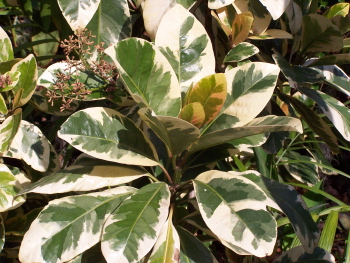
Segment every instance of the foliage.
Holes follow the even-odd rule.
[[[350,95],[349,76],[340,68],[350,60],[347,35],[349,31],[349,3],[337,3],[321,14],[317,13],[317,1],[166,0],[109,1],[105,0],[53,1],[1,1],[0,60],[1,163],[0,234],[1,260],[14,263],[17,258],[22,262],[265,262],[336,262],[331,250],[339,215],[349,210],[349,206],[322,190],[322,174],[350,176],[332,166],[331,159],[343,149],[348,150],[350,138],[350,112],[343,98]],[[56,124],[35,120],[34,115],[52,119]],[[329,207],[324,204],[325,197],[336,204]],[[321,234],[317,224],[323,220],[325,224]],[[28,34],[26,27],[34,28]]]

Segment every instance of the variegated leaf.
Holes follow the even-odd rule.
[[[73,146],[83,152],[100,159],[113,162],[136,165],[154,166],[158,164],[157,158],[157,154],[153,145],[141,130],[128,118],[116,111],[108,108],[94,107],[79,111],[70,116],[65,123],[63,123],[57,135],[68,142]]]
[[[32,184],[20,193],[23,194],[31,192],[48,194],[59,193],[74,191],[87,191],[99,189],[104,187],[124,184],[132,181],[138,178],[149,175],[143,170],[130,166],[121,165],[93,158],[82,153],[73,165],[63,170],[45,177],[38,181]]]
[[[192,103],[199,102],[203,107],[205,114],[205,119],[202,125],[204,125],[211,121],[215,118],[222,108],[224,104],[226,98],[227,92],[227,87],[225,75],[222,72],[217,74],[211,75],[203,78],[197,83],[193,87],[190,92],[188,96],[187,103]]]
[[[224,59],[224,63],[231,62],[238,62],[247,59],[252,56],[258,53],[259,53],[259,49],[257,47],[250,43],[246,42],[241,42],[243,43],[240,43],[230,50]]]
[[[29,165],[34,169],[38,171],[45,172],[47,169],[50,161],[47,157],[49,156],[50,152],[50,144],[46,137],[42,133],[38,127],[26,121],[22,120],[19,127],[17,132],[12,142],[8,151],[4,153],[4,156],[18,159],[22,159],[23,161]]]
[[[12,44],[10,39],[4,30],[0,26],[0,62],[3,62],[8,61],[14,59]]]
[[[179,236],[172,222],[172,212],[168,219],[163,226],[161,230],[158,238],[153,248],[151,256],[147,262],[152,263],[178,263],[180,256],[180,241]]]
[[[266,63],[256,62],[248,63],[232,69],[225,73],[227,79],[228,91],[227,97],[223,109],[226,114],[234,116],[237,120],[236,122],[231,124],[235,127],[244,125],[254,119],[259,114],[269,101],[273,93],[280,69],[275,65]]]
[[[259,257],[263,257],[272,253],[274,248],[277,236],[277,227],[276,222],[272,215],[266,210],[267,198],[265,194],[258,186],[242,176],[219,171],[210,171],[200,174],[194,181],[194,188],[200,211],[206,224],[223,243],[238,254],[252,254]]]
[[[232,25],[232,45],[235,46],[244,41],[248,36],[252,26],[254,19],[254,18],[251,12],[243,12],[245,13],[238,14],[235,18]]]
[[[199,128],[201,127],[205,119],[205,114],[203,106],[198,102],[196,102],[188,104],[182,108],[180,113],[178,117],[190,123]]]
[[[158,237],[162,227],[167,219],[170,202],[170,192],[168,186],[163,183],[154,183],[145,186],[139,190],[133,195],[122,203],[112,214],[105,223],[102,239],[102,251],[107,261],[108,262],[131,263],[137,262],[145,256],[152,248]]]
[[[292,0],[260,0],[260,1],[267,9],[270,13],[273,19],[276,20],[284,13],[288,6],[291,1]]]
[[[253,40],[257,40],[276,39],[293,39],[293,35],[289,33],[286,31],[278,29],[268,29],[261,34],[257,36],[249,36],[248,38]]]
[[[302,16],[303,16],[301,7],[298,3],[294,1],[290,1],[289,5],[288,6],[285,11],[288,18],[288,22],[289,28],[292,34],[297,34],[300,29],[301,29],[302,23]]]
[[[110,213],[116,209],[124,199],[131,195],[137,189],[130,187],[125,186],[111,189],[100,192],[62,198],[51,201],[40,213],[37,219],[34,220],[31,226],[24,236],[20,249],[19,258],[22,263],[42,262],[53,263],[64,262],[73,258],[100,241],[102,228],[105,221],[110,215]]]
[[[153,131],[165,144],[169,150],[172,155],[178,155],[189,147],[193,142],[199,138],[200,132],[196,127],[186,121],[182,120],[178,118],[163,116],[152,116],[151,111],[148,109],[144,108],[139,110],[140,116]]]
[[[269,132],[288,131],[295,131],[302,132],[302,125],[299,119],[293,118],[292,117],[276,116],[269,115],[263,117],[257,118],[243,127],[228,128],[207,133],[201,136],[198,140],[189,150],[192,153],[197,151],[218,145],[238,139],[253,135],[265,133]]]
[[[172,66],[180,82],[182,92],[186,92],[192,83],[195,83],[204,77],[215,73],[215,59],[211,42],[202,24],[188,11],[182,5],[176,5],[168,11],[163,18],[159,26],[155,41],[155,45],[160,49]]]
[[[22,112],[21,108],[19,108],[14,111],[13,115],[12,115],[7,118],[6,118],[4,122],[0,124],[0,153],[4,153],[4,152],[8,151],[9,148],[17,132],[20,125],[20,123],[22,119]]]
[[[279,257],[277,259],[274,263],[298,263],[302,262],[313,263],[318,263],[322,262],[329,263],[336,263],[335,259],[333,255],[321,248],[317,247],[311,254],[306,252],[302,246],[298,246],[291,249],[284,253]]]
[[[111,57],[117,66],[122,79],[131,94],[138,103],[144,103],[158,115],[173,116],[177,116],[180,111],[181,105],[181,93],[179,84],[174,71],[169,63],[162,53],[151,43],[141,39],[135,38],[130,38],[119,42],[117,44],[106,49],[106,53]]]
[[[101,0],[78,0],[74,1],[66,0],[58,0],[58,3],[63,15],[74,32],[79,28],[85,28],[90,21],[97,10],[99,6]]]
[[[228,5],[232,3],[233,2],[235,1],[233,0],[209,0],[208,3],[208,7],[211,9],[218,9]]]
[[[2,212],[16,208],[25,202],[25,198],[23,197],[16,197],[22,188],[21,184],[15,176],[8,167],[4,164],[0,164],[0,212]]]
[[[21,60],[13,66],[12,71],[19,71],[20,73],[18,81],[16,85],[13,89],[15,93],[20,91],[22,88],[23,92],[24,93],[22,93],[18,104],[17,105],[18,107],[23,105],[27,103],[29,101],[35,90],[37,82],[37,78],[38,74],[36,61],[34,56],[31,54],[25,58]]]
[[[343,104],[339,101],[332,97],[322,92],[307,88],[303,87],[300,87],[300,91],[316,102],[332,123],[333,123],[335,127],[346,140],[350,141],[350,110]]]
[[[270,179],[265,176],[260,175],[257,171],[248,171],[240,174],[249,179],[259,186],[264,192],[270,201],[268,205],[283,212],[289,219],[296,233],[304,248],[308,253],[312,253],[312,252],[318,243],[319,235],[319,229],[311,216],[305,203],[301,196],[292,186],[286,185]],[[236,175],[236,172],[229,172]]]
[[[268,134],[264,133],[263,134],[259,134],[245,137],[231,141],[230,144],[232,145],[241,152],[244,151],[249,151],[249,148],[253,147],[257,147],[260,146],[266,142],[268,138]]]

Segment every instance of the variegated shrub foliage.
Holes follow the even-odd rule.
[[[350,62],[349,54],[332,54],[343,50],[343,34],[349,31],[349,4],[335,5],[322,16],[314,13],[315,1],[273,0],[175,0],[78,0],[38,1],[39,11],[31,0],[20,6],[11,1],[1,0],[0,7],[26,15],[43,31],[33,38],[33,53],[21,59],[15,59],[11,41],[5,30],[0,31],[0,72],[1,154],[3,161],[0,167],[0,249],[8,242],[21,242],[19,249],[5,245],[0,260],[14,252],[22,263],[144,262],[241,262],[260,258],[266,262],[336,262],[330,252],[333,239],[320,234],[316,221],[327,216],[327,231],[335,230],[339,212],[347,211],[350,207],[322,191],[318,172],[347,174],[333,169],[322,153],[319,144],[323,143],[335,153],[339,152],[339,142],[350,142],[350,112],[346,106],[319,88],[320,84],[326,84],[349,96],[350,92],[349,78],[339,65]],[[56,116],[60,126],[56,136],[68,145],[61,156],[78,156],[68,165],[60,163],[54,148],[39,128],[22,117],[22,109],[29,109],[28,102],[39,111]],[[38,74],[36,58],[44,65],[54,59],[59,45],[44,45],[64,38],[71,31],[78,35],[91,31],[91,37],[84,40],[85,49],[74,45],[74,59],[53,63]],[[292,184],[333,199],[338,205],[330,209],[301,196]],[[34,196],[37,208],[29,212],[26,206],[26,196]],[[57,98],[46,94],[55,94],[63,79],[67,82]],[[320,117],[313,109],[315,102],[327,118]],[[279,21],[280,29],[270,29],[271,21]],[[304,152],[293,148],[296,143],[303,144]],[[40,11],[40,18],[38,23],[33,13]],[[271,41],[275,41],[273,54],[269,49]],[[318,59],[318,52],[331,54]],[[284,253],[277,256],[277,243]],[[104,42],[108,48],[102,49],[100,42]],[[291,243],[282,232],[288,233]],[[316,206],[311,214],[309,206]],[[57,30],[50,31],[54,24]]]

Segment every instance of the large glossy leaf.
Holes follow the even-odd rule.
[[[267,198],[264,192],[254,183],[238,174],[234,175],[226,172],[216,171],[210,171],[200,174],[194,181],[194,188],[200,211],[205,222],[213,233],[227,246],[238,254],[252,254],[261,257],[271,254],[275,245],[277,234],[277,230],[276,221],[266,209],[267,202]]]
[[[289,29],[293,35],[299,33],[297,32],[301,29],[302,23],[302,16],[303,16],[301,7],[300,4],[302,3],[298,3],[294,1],[290,1],[290,3],[286,9],[285,12],[288,18]]]
[[[264,116],[256,119],[245,126],[241,127],[229,128],[208,133],[202,135],[199,139],[189,150],[192,153],[196,151],[208,148],[217,145],[232,141],[238,139],[253,135],[265,133],[269,132],[286,131],[295,131],[302,132],[302,126],[300,120],[294,118],[288,117],[268,116]]]
[[[300,91],[316,102],[319,106],[336,128],[346,140],[350,141],[350,110],[344,105],[340,102],[334,98],[322,92],[307,88],[301,86]]]
[[[270,13],[273,19],[276,20],[282,15],[287,8],[291,0],[260,0],[260,1],[267,9]]]
[[[231,124],[236,127],[244,125],[254,119],[259,114],[269,101],[273,93],[279,72],[279,68],[275,65],[266,63],[255,62],[253,63],[248,63],[230,70],[225,73],[227,79],[228,91],[227,97],[223,109],[226,114],[234,116],[237,120],[236,122]]]
[[[254,18],[251,12],[243,12],[245,13],[238,14],[235,18],[232,25],[232,45],[234,46],[244,41],[248,36],[252,26],[254,19]]]
[[[259,53],[259,49],[257,47],[250,43],[246,42],[241,42],[243,43],[240,43],[230,50],[224,59],[224,63],[231,62],[238,62],[246,59],[258,53]]]
[[[0,124],[0,153],[2,153],[6,152],[9,148],[12,142],[12,141],[16,134],[18,130],[20,123],[22,119],[22,111],[20,108],[15,110],[14,114],[6,118],[4,122]]]
[[[106,108],[99,107],[95,108],[90,108],[74,113],[61,127],[57,135],[68,142],[73,146],[81,151],[86,153],[94,157],[108,161],[129,164],[151,166],[158,165],[157,156],[154,147],[142,131],[128,118],[116,111]]]
[[[23,197],[16,197],[19,192],[22,188],[21,184],[15,176],[7,166],[3,164],[0,164],[0,212],[3,212],[8,210],[13,209],[19,206],[25,202],[25,198]]]
[[[328,18],[331,18],[337,16],[343,16],[343,17],[349,14],[349,10],[350,4],[348,3],[339,3],[332,6],[328,9],[325,11],[323,15]]]
[[[101,0],[94,0],[90,1],[86,0],[79,0],[75,1],[65,0],[58,0],[58,3],[63,15],[74,32],[79,28],[85,28],[92,18],[94,14],[97,10],[99,6]]]
[[[317,14],[310,14],[303,17],[302,32],[301,53],[310,52],[335,52],[340,50],[343,46],[343,38],[341,33],[335,25],[327,18]]]
[[[186,92],[190,85],[195,83],[204,77],[215,73],[215,60],[212,45],[204,27],[190,12],[180,5],[176,5],[165,14],[159,26],[155,41],[155,45],[160,49],[172,66],[179,80],[182,92]]]
[[[47,157],[49,156],[50,152],[50,144],[46,137],[42,133],[38,127],[26,121],[22,120],[19,127],[17,132],[12,142],[8,151],[4,153],[4,156],[18,159],[22,159],[23,161],[29,165],[34,169],[38,171],[45,172],[47,169],[50,161]]]
[[[312,253],[318,242],[319,236],[319,229],[309,213],[308,209],[303,200],[296,190],[291,186],[280,183],[261,175],[255,171],[248,171],[242,174],[242,175],[249,179],[259,186],[264,192],[269,199],[273,202],[271,206],[283,212],[289,219],[304,248],[308,253]],[[229,172],[235,174],[235,172]]]
[[[1,46],[0,53],[0,62],[3,62],[8,61],[14,59],[13,53],[12,44],[10,39],[4,30],[0,26],[0,48]]]
[[[334,263],[336,262],[332,254],[318,247],[310,254],[304,251],[304,249],[302,246],[298,246],[291,249],[281,255],[274,263],[298,263],[302,262],[313,263]]]
[[[100,192],[82,195],[66,197],[52,201],[41,211],[37,219],[34,220],[30,228],[26,233],[23,239],[19,255],[20,261],[24,263],[39,262],[45,262],[49,263],[64,262],[73,258],[100,241],[101,236],[102,226],[112,211],[116,209],[124,199],[131,195],[136,189],[124,186],[119,188],[110,189]]]
[[[112,214],[105,223],[102,239],[102,251],[108,262],[132,263],[137,262],[145,256],[152,248],[158,237],[162,227],[167,219],[170,202],[170,192],[167,185],[163,183],[155,183],[144,186],[133,195],[122,203]]]
[[[199,102],[196,102],[188,104],[182,108],[180,113],[178,117],[190,123],[199,128],[203,126],[202,125],[205,119],[205,114],[203,106]]]
[[[74,191],[88,191],[127,183],[141,177],[149,175],[143,170],[130,166],[121,165],[93,158],[82,153],[72,166],[51,175],[43,177],[41,180],[32,184],[21,192],[21,194],[31,192],[48,194],[59,193]]]
[[[119,42],[114,46],[107,48],[106,52],[113,60],[117,66],[121,77],[126,86],[132,95],[137,95],[133,97],[137,102],[144,103],[158,115],[177,116],[180,111],[181,105],[181,93],[179,84],[174,71],[169,63],[162,53],[152,44],[144,40],[136,38],[130,38]]]
[[[189,147],[193,142],[199,138],[200,132],[196,127],[189,123],[185,121],[178,118],[163,116],[152,116],[151,111],[148,109],[144,108],[139,110],[140,116],[153,131],[165,144],[169,150],[172,155],[178,155]]]
[[[23,92],[20,98],[19,102],[16,106],[21,106],[27,103],[30,99],[35,90],[37,81],[37,75],[38,75],[36,62],[35,58],[32,54],[30,55],[29,55],[25,58],[14,65],[12,69],[14,71],[18,71],[22,74],[19,75],[19,79],[16,85],[17,86],[13,89],[15,93],[19,92],[22,88]]]

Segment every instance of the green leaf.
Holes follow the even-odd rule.
[[[182,92],[186,92],[192,83],[195,83],[207,76],[215,73],[215,57],[210,39],[203,25],[188,11],[184,8],[180,4],[176,5],[167,12],[161,21],[155,39],[155,44],[164,55],[170,63],[180,82]]]
[[[25,202],[25,198],[23,197],[16,197],[20,190],[22,190],[22,187],[19,181],[7,166],[3,164],[0,164],[0,212],[3,212],[9,210],[14,209],[21,205]]]
[[[259,49],[255,46],[254,45],[247,42],[244,42],[240,43],[230,50],[226,56],[225,57],[223,62],[225,63],[232,62],[238,62],[247,59],[252,56],[253,56],[258,53],[259,53]]]
[[[72,166],[53,174],[44,177],[40,180],[32,184],[19,194],[23,194],[31,192],[46,194],[60,193],[74,191],[88,191],[127,183],[149,174],[143,170],[130,166],[120,165],[93,158],[87,155],[81,154]]]
[[[272,253],[274,248],[277,236],[277,227],[276,222],[272,215],[266,210],[267,198],[265,194],[258,186],[242,176],[238,173],[234,175],[230,173],[218,171],[209,171],[201,174],[193,181],[200,212],[205,222],[210,229],[220,240],[223,244],[239,254],[252,254],[259,257],[263,257]]]
[[[340,51],[343,47],[343,37],[341,33],[335,25],[327,18],[317,14],[310,14],[303,17],[302,30],[301,53],[303,54],[307,52],[335,52]]]
[[[179,262],[190,263],[217,263],[216,259],[215,258],[211,253],[209,249],[191,233],[188,231],[180,227],[177,227],[176,229],[178,233],[180,238],[180,242],[181,246]]]
[[[5,231],[3,219],[1,213],[0,215],[0,250],[1,252],[3,248],[5,243]]]
[[[94,0],[90,1],[86,0],[81,0],[73,1],[73,2],[69,0],[58,0],[58,3],[63,15],[72,29],[74,31],[75,31],[79,28],[85,28],[92,18],[94,14],[97,10],[99,6],[101,0]]]
[[[205,114],[205,119],[202,125],[204,125],[211,121],[215,118],[222,108],[224,104],[226,98],[227,92],[227,88],[225,75],[222,72],[217,74],[211,75],[203,78],[197,83],[194,86],[191,90],[188,96],[187,103],[192,103],[199,102],[203,107]]]
[[[274,263],[299,263],[303,262],[312,263],[334,263],[336,262],[332,254],[318,247],[310,254],[304,251],[304,249],[302,246],[298,246],[291,249],[284,253],[279,257],[277,259]]]
[[[300,91],[313,100],[319,105],[322,110],[333,124],[336,128],[346,140],[350,141],[350,110],[343,104],[334,98],[326,94],[315,90],[302,87],[301,86]]]
[[[33,49],[34,53],[37,57],[42,56],[47,56],[54,55],[57,53],[59,46],[59,39],[60,41],[59,31],[55,30],[57,31],[54,31],[49,34],[43,33],[45,32],[40,32],[37,34],[32,36],[32,41],[34,42],[40,40],[50,39],[54,37],[54,38],[58,41],[54,42],[45,43],[33,46]],[[48,59],[50,60],[46,60],[38,62],[39,65],[44,67],[45,66],[49,64],[52,60],[53,59]]]
[[[30,228],[26,233],[23,239],[19,254],[19,258],[21,262],[45,262],[49,263],[60,262],[64,262],[73,258],[100,241],[101,235],[102,227],[106,220],[115,209],[129,196],[136,190],[131,187],[125,186],[111,189],[100,192],[82,195],[65,197],[51,201],[44,208],[39,215],[33,222]]]
[[[8,113],[8,111],[5,99],[4,98],[0,92],[0,113],[4,115],[7,115]]]
[[[331,253],[332,248],[334,243],[335,236],[338,225],[339,213],[339,211],[331,211],[329,215],[328,215],[324,226],[322,230],[322,233],[320,238],[319,247],[330,253]]]
[[[348,3],[337,3],[332,6],[323,13],[323,17],[324,16],[328,18],[331,18],[337,16],[341,16],[345,17],[348,13],[349,15],[349,10],[350,4]]]
[[[14,65],[12,69],[14,71],[18,71],[22,74],[19,75],[19,79],[15,88],[13,89],[15,93],[23,89],[23,94],[22,94],[19,102],[18,107],[23,105],[27,103],[30,99],[35,90],[37,82],[37,75],[38,75],[36,62],[35,57],[31,54]]]
[[[269,101],[273,93],[280,69],[275,65],[266,63],[256,62],[248,63],[232,69],[225,73],[228,87],[227,90],[228,94],[223,109],[224,113],[233,116],[238,119],[235,123],[231,124],[236,127],[244,125],[254,119],[259,114]]]
[[[189,147],[193,142],[199,138],[200,132],[196,127],[186,121],[182,120],[178,118],[163,116],[153,116],[149,109],[144,108],[139,110],[139,114],[141,118],[155,133],[165,144],[169,150],[172,155],[178,155]]]
[[[178,117],[190,123],[199,128],[203,126],[202,125],[205,119],[205,114],[203,106],[199,102],[196,102],[188,104],[182,108],[180,113]]]
[[[47,170],[50,160],[47,158],[50,154],[50,144],[46,137],[42,133],[38,127],[26,121],[22,120],[20,123],[20,126],[12,142],[8,151],[4,153],[4,156],[19,159],[21,159],[35,170],[43,172]]]
[[[0,26],[0,48],[1,46],[0,53],[0,62],[5,62],[11,60],[15,59],[14,58],[12,46],[11,40],[10,39],[4,30]]]
[[[320,66],[327,65],[338,65],[350,64],[350,54],[331,54],[333,55],[329,55],[313,60],[311,64],[307,65],[310,67]]]
[[[102,239],[102,251],[105,257],[108,262],[133,263],[138,261],[144,257],[153,247],[168,216],[168,212],[170,203],[170,192],[168,186],[164,183],[153,183],[143,187],[133,195],[122,203],[112,214],[105,223]]]
[[[131,120],[120,113],[111,109],[99,107],[94,107],[79,111],[70,116],[65,123],[63,123],[58,133],[58,137],[65,140],[73,146],[81,151],[86,153],[93,157],[108,161],[127,164],[151,166],[158,165],[157,156],[154,146],[141,130]]]
[[[0,153],[3,153],[9,150],[9,148],[17,132],[20,125],[20,123],[22,119],[22,111],[20,108],[15,110],[14,114],[6,118],[4,122],[0,124]]]
[[[265,177],[254,171],[248,171],[242,174],[242,175],[252,181],[260,187],[271,201],[271,207],[281,211],[288,217],[294,229],[304,248],[308,253],[312,253],[318,242],[319,236],[319,229],[309,213],[308,209],[303,200],[296,190],[291,186],[283,184]]]
[[[119,42],[114,46],[107,48],[106,52],[113,60],[117,66],[121,77],[126,86],[136,102],[145,104],[154,111],[157,115],[176,116],[179,114],[181,106],[181,94],[179,84],[174,71],[169,63],[162,53],[152,44],[144,40],[136,38],[130,38]]]
[[[189,150],[191,153],[217,145],[221,144],[238,139],[253,135],[265,133],[269,132],[286,131],[295,131],[302,132],[302,126],[300,120],[294,118],[288,117],[268,116],[264,116],[256,119],[245,126],[241,127],[230,128],[216,131],[204,134],[199,139]]]

